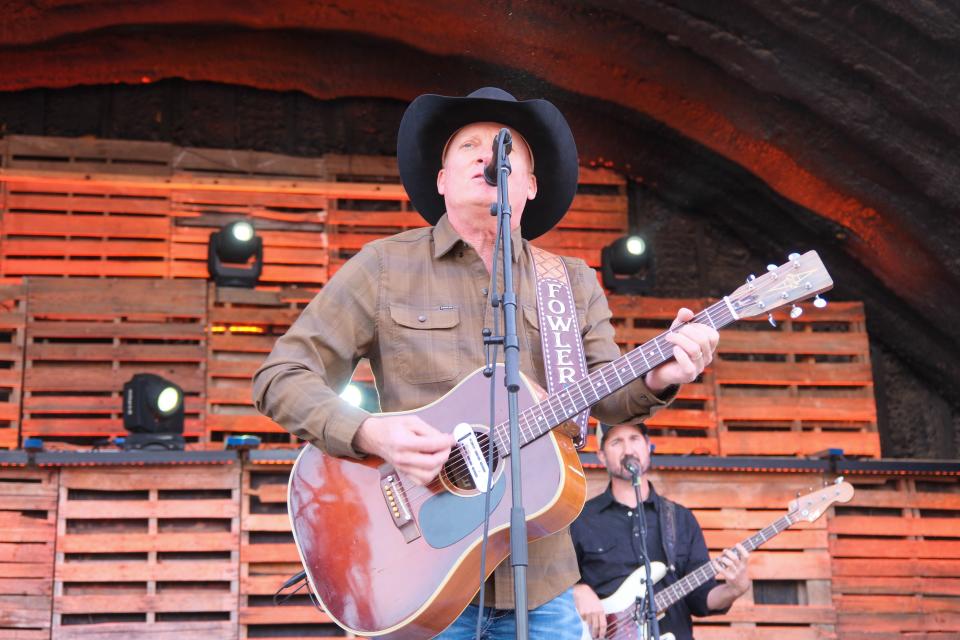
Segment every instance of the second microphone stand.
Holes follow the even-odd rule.
[[[632,464],[629,470],[631,474],[637,502],[635,516],[639,522],[640,545],[645,571],[644,596],[638,596],[637,607],[637,622],[640,626],[640,638],[656,640],[660,639],[659,624],[655,603],[651,566],[647,546],[647,538],[646,515],[641,489],[641,469]]]

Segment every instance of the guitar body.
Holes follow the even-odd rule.
[[[607,619],[607,629],[606,638],[615,638],[619,640],[646,640],[645,635],[634,620],[634,614],[638,600],[644,597],[646,593],[646,577],[644,567],[639,567],[627,577],[614,593],[600,601]],[[666,574],[666,566],[660,562],[651,562],[651,576],[654,584],[658,583]],[[591,640],[591,635],[584,624],[581,640]],[[660,635],[660,640],[673,640],[674,635],[669,633]],[[657,618],[662,618],[664,614],[660,613]]]
[[[466,608],[480,587],[480,545],[483,529],[484,493],[456,486],[444,471],[439,480],[424,488],[401,478],[379,458],[371,456],[361,460],[328,456],[309,444],[301,451],[290,476],[287,504],[296,543],[312,589],[334,621],[356,635],[395,638],[428,638],[441,632]],[[561,531],[580,513],[586,494],[586,479],[570,438],[549,432],[521,448],[522,492],[530,541]],[[489,381],[478,369],[444,396],[428,406],[405,413],[416,415],[442,432],[453,433],[455,425],[467,423],[483,434],[489,421]],[[486,567],[487,577],[508,556],[511,497],[510,458],[501,456],[493,471],[492,508]],[[538,402],[529,384],[519,392],[520,411]],[[494,424],[507,420],[505,391],[501,391]],[[390,496],[397,500],[395,512],[389,502]]]

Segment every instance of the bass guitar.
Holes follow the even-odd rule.
[[[294,537],[312,592],[337,624],[354,635],[396,638],[426,638],[440,633],[465,609],[480,587],[480,549],[484,519],[485,491],[492,476],[487,576],[508,556],[511,501],[510,446],[505,397],[499,400],[492,430],[489,426],[489,382],[479,368],[434,403],[410,412],[442,432],[452,433],[457,444],[436,480],[425,486],[417,485],[375,456],[358,459],[332,457],[309,445],[303,448],[292,470],[288,487],[288,509]],[[555,428],[672,357],[672,346],[664,333],[542,400],[526,380],[519,393],[522,464],[525,472],[521,487],[530,541],[545,537],[567,527],[583,508],[587,482],[570,438],[556,435]],[[693,320],[719,329],[741,318],[761,315],[832,288],[832,282],[815,251],[791,255],[789,261],[761,275],[696,315]],[[492,446],[494,464],[488,468],[485,457]]]
[[[647,591],[645,569],[640,567],[628,576],[613,594],[600,601],[606,615],[607,625],[603,638],[607,640],[647,640],[646,628],[639,624],[643,611],[640,606],[646,606],[643,600]],[[836,482],[819,490],[798,498],[788,505],[788,513],[741,543],[747,551],[751,552],[798,522],[815,522],[832,504],[849,502],[855,492],[853,486],[839,478]],[[681,579],[661,590],[655,590],[654,603],[658,618],[662,618],[665,611],[672,605],[685,597],[717,574],[714,562],[707,562]],[[666,566],[660,562],[651,562],[651,575],[653,584],[657,584],[666,574]],[[592,640],[585,624],[581,640]],[[662,634],[659,640],[673,640],[673,634]]]

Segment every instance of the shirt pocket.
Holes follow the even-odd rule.
[[[418,384],[455,380],[461,369],[461,357],[457,329],[460,323],[459,309],[455,307],[419,307],[400,304],[390,304],[391,336],[397,354],[397,363],[401,376],[408,382]]]
[[[583,569],[595,577],[606,574],[618,561],[617,548],[618,542],[612,539],[595,536],[589,540],[581,543]]]
[[[608,554],[617,547],[617,541],[610,539],[594,539],[582,543],[583,554],[587,557],[596,557]]]

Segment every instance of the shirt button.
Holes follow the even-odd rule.
[[[488,296],[488,289],[486,288],[482,288],[481,291],[482,295],[486,296],[487,294]]]
[[[632,516],[633,514],[633,512],[632,511],[628,511],[627,514],[628,516]]]
[[[426,321],[427,319],[425,315],[421,315],[419,316],[418,317],[418,321],[422,323]]]

